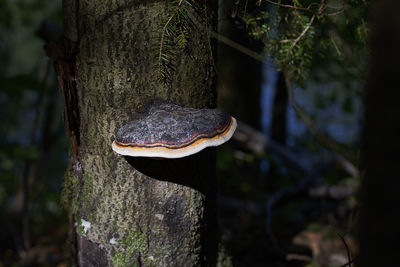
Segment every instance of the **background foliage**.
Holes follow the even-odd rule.
[[[0,0],[0,7],[0,95],[0,206],[0,239],[2,240],[0,248],[0,262],[6,266],[24,264],[29,265],[33,263],[53,265],[63,260],[64,256],[63,248],[65,243],[67,218],[59,206],[60,186],[64,171],[68,153],[68,142],[63,131],[62,104],[52,66],[42,49],[44,42],[35,35],[43,20],[50,19],[61,24],[61,1],[33,0]]]

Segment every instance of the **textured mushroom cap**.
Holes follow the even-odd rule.
[[[173,158],[178,158],[187,156],[196,153],[205,148],[211,146],[217,146],[229,140],[233,134],[236,128],[236,120],[227,113],[217,109],[199,109],[187,108],[168,102],[157,102],[149,105],[145,111],[137,116],[137,118],[129,122],[118,130],[115,140],[112,145],[113,150],[120,154],[130,156]]]

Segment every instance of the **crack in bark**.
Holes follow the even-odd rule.
[[[54,68],[57,74],[57,77],[59,82],[64,104],[64,116],[66,132],[67,136],[71,138],[72,143],[73,155],[77,158],[79,154],[80,138],[79,136],[80,132],[80,122],[78,96],[78,87],[79,81],[77,77],[76,59],[77,53],[78,55],[77,43],[69,40],[62,41],[52,41],[45,45],[45,50],[47,54],[53,61]]]

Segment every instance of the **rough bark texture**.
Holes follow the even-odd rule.
[[[174,54],[175,68],[171,80],[167,83],[160,82],[157,69],[157,49],[160,45],[162,29],[169,15],[166,1],[135,1],[65,0],[64,4],[66,37],[77,42],[77,53],[78,87],[80,111],[80,151],[76,162],[72,162],[73,170],[66,175],[65,196],[70,198],[71,208],[76,223],[78,258],[80,266],[196,266],[213,264],[216,254],[216,240],[213,209],[215,197],[215,179],[214,174],[215,154],[213,149],[208,149],[193,156],[177,160],[162,160],[125,158],[113,152],[111,146],[117,130],[150,101],[157,99],[167,100],[189,107],[216,107],[215,81],[211,49],[205,25],[198,25],[192,28],[190,53],[177,50]],[[190,16],[213,27],[211,9],[205,10],[202,5],[192,10]]]
[[[400,73],[399,63],[400,59],[399,49],[400,45],[400,2],[396,0],[375,0],[372,11],[373,17],[371,43],[371,65],[365,95],[366,110],[365,115],[365,125],[362,156],[362,170],[363,176],[360,200],[361,208],[359,226],[360,255],[356,262],[358,266],[399,266],[398,252],[400,232],[400,224],[399,207],[400,199],[399,158],[400,144],[399,140],[400,126],[400,107],[399,103],[400,95],[399,81]]]

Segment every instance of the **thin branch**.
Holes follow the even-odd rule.
[[[359,168],[358,168],[352,163],[342,156],[338,154],[335,157],[336,162],[342,167],[342,169],[346,171],[347,173],[353,177],[360,177],[360,175]]]
[[[275,206],[284,199],[289,197],[298,195],[306,191],[312,184],[321,174],[325,169],[329,167],[330,163],[328,164],[322,164],[317,168],[300,180],[299,180],[295,186],[287,187],[280,190],[271,195],[268,199],[265,206],[265,211],[266,215],[265,220],[265,227],[268,237],[270,241],[277,251],[277,252],[286,257],[287,255],[285,251],[281,248],[272,231],[272,211],[274,206]]]
[[[257,155],[263,156],[267,151],[276,155],[282,159],[284,163],[288,165],[289,168],[295,169],[305,174],[311,173],[311,166],[302,161],[302,157],[292,151],[287,147],[276,142],[270,139],[263,133],[239,120],[237,122],[237,128],[232,138],[234,142],[235,147],[238,146],[242,150],[249,151]],[[359,177],[360,175],[357,167],[352,163],[341,155],[337,153],[334,156],[334,161],[346,172],[353,177]]]
[[[340,14],[345,12],[347,8],[348,7],[344,5],[342,8],[337,11],[331,13],[327,13],[324,15],[329,16],[335,16],[340,15]]]
[[[238,43],[214,31],[210,31],[210,36],[225,44],[245,54],[258,61],[263,62],[265,61],[265,56],[262,55]]]
[[[306,8],[300,7],[293,5],[283,4],[279,2],[275,2],[270,0],[264,0],[267,1],[269,3],[282,7],[294,9],[299,10],[315,13],[309,8],[313,5],[312,4],[308,7]]]
[[[299,36],[294,40],[289,49],[288,52],[290,52],[294,47],[304,36],[310,28],[313,23],[314,20],[316,16],[315,13],[311,18],[309,23],[307,25],[303,30]]]
[[[309,22],[305,28],[303,30],[300,35],[296,38],[292,44],[289,49],[289,51],[293,49],[296,44],[301,40],[310,28],[313,23],[316,16],[316,14],[314,14],[311,18]],[[319,7],[318,12],[317,14],[321,14],[325,8],[326,7],[325,0],[322,0]]]
[[[332,35],[331,34],[330,38],[333,45],[339,57],[343,56],[342,55],[342,52],[341,54],[340,50],[337,45]]]
[[[293,254],[287,254],[286,259],[288,261],[296,260],[299,261],[308,262],[312,262],[313,258],[307,255]]]
[[[222,207],[232,208],[239,210],[244,210],[257,216],[261,216],[270,213],[273,208],[285,200],[306,194],[310,200],[326,199],[329,198],[335,200],[344,200],[355,194],[355,190],[351,189],[352,193],[345,192],[340,195],[336,193],[331,194],[333,190],[330,190],[329,187],[342,187],[339,189],[343,189],[343,186],[333,186],[326,184],[324,184],[318,187],[313,187],[314,181],[318,183],[324,183],[317,176],[311,181],[310,176],[306,176],[298,182],[296,186],[286,187],[278,191],[271,196],[269,202],[269,208],[266,210],[266,204],[260,201],[247,200],[219,195],[217,195],[217,204]],[[333,163],[331,162],[324,165],[326,169]],[[320,174],[322,176],[322,169]],[[316,175],[315,173],[310,175]],[[270,221],[273,218],[269,218]],[[317,190],[321,192],[316,192]]]
[[[320,15],[333,16],[338,15],[344,12],[347,8],[347,7],[348,6],[344,5],[337,11],[330,13],[323,13],[323,10],[324,12],[326,6],[323,6],[325,7],[321,9],[322,4],[320,4],[320,7],[317,12],[314,11],[310,8],[314,5],[319,5],[316,3],[312,3],[307,7],[301,7],[294,5],[283,4],[279,2],[275,2],[271,0],[264,0],[271,4],[276,5],[278,6],[292,9],[297,10],[309,12],[315,15]],[[332,8],[334,7],[329,7]]]
[[[342,267],[351,266],[352,263],[356,262],[357,258],[358,257],[354,257],[352,260],[341,266]]]
[[[337,235],[339,236],[343,243],[345,247],[348,259],[348,263],[346,265],[350,267],[352,266],[352,262],[353,262],[350,250],[348,245],[345,239],[344,235],[342,235],[338,232],[334,230]]]
[[[283,71],[285,77],[285,81],[287,88],[289,101],[297,115],[303,122],[307,128],[321,144],[327,148],[343,156],[352,163],[356,161],[356,157],[355,153],[349,150],[342,147],[328,136],[325,134],[320,132],[310,117],[296,101],[294,95],[294,91],[292,83],[289,72],[286,67]]]
[[[350,183],[345,184],[347,185],[333,185],[325,184],[310,188],[308,191],[308,196],[311,198],[327,198],[335,200],[342,200],[354,195],[356,192],[357,188],[354,184]]]
[[[302,159],[298,154],[294,153],[289,149],[285,146],[278,143],[266,137],[265,134],[238,120],[237,128],[235,133],[232,138],[235,143],[240,145],[240,147],[250,151],[258,155],[263,155],[267,151],[272,153],[276,155],[281,158],[284,163],[290,168],[294,168],[299,171],[305,174],[311,173],[311,166],[302,161]]]

